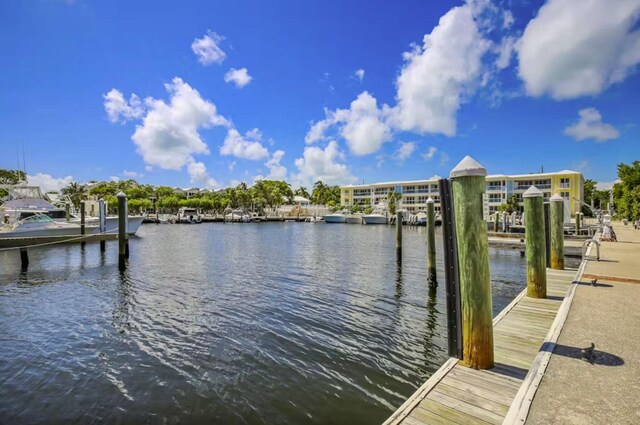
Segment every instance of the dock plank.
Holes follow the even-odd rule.
[[[502,312],[494,319],[494,346],[495,368],[490,370],[474,370],[456,362],[448,362],[437,372],[438,376],[432,385],[419,391],[386,421],[384,425],[451,424],[501,424],[508,413],[510,407],[537,355],[549,330],[553,324],[563,300],[576,275],[575,270],[556,271],[547,269],[547,299],[534,299],[526,296],[526,290],[521,294]]]

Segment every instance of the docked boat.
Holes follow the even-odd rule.
[[[415,216],[415,224],[418,226],[426,226],[427,222],[427,214],[423,212],[418,212]]]
[[[362,224],[362,214],[351,214],[346,217],[345,223],[350,224]]]
[[[241,209],[236,209],[225,215],[225,221],[230,222],[241,222],[245,223],[253,221],[253,219],[252,215],[246,213]]]
[[[194,224],[198,224],[202,222],[202,218],[199,212],[196,208],[183,207],[178,210],[176,221],[177,223]]]
[[[2,222],[15,223],[19,221],[38,214],[45,214],[57,222],[62,223],[68,222],[79,226],[80,222],[80,217],[73,213],[70,213],[69,222],[66,218],[66,210],[55,206],[43,195],[39,187],[35,186],[19,185],[0,185],[0,187],[8,192],[8,197],[0,209],[0,215],[2,215]],[[128,216],[127,231],[128,235],[134,235],[138,230],[144,219],[144,216]],[[105,218],[106,226],[106,233],[118,233],[118,216],[108,216]],[[88,226],[99,226],[99,217],[85,216],[85,224]]]
[[[337,211],[333,213],[328,215],[324,215],[323,218],[326,224],[327,223],[346,223],[347,215],[344,211]]]
[[[16,238],[39,237],[68,236],[81,236],[81,226],[76,223],[56,221],[44,213],[36,213],[22,219],[0,226],[0,238]],[[85,225],[85,234],[98,234],[99,230],[97,225]]]
[[[372,213],[363,215],[362,220],[365,224],[369,225],[378,224],[387,224],[388,221],[387,216],[386,208],[382,204],[377,206]]]

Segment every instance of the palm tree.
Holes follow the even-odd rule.
[[[69,185],[61,189],[61,194],[67,196],[73,204],[74,208],[79,209],[80,207],[80,202],[87,198],[85,191],[86,189],[85,185],[83,185],[77,182],[71,182]]]
[[[311,196],[307,190],[307,188],[302,186],[301,187],[297,189],[294,193],[294,195],[303,197],[309,199],[311,198]]]
[[[401,199],[402,198],[402,194],[394,191],[388,193],[387,197],[389,202],[388,201],[388,206],[389,212],[392,216],[395,215],[396,211],[396,207],[398,203]]]

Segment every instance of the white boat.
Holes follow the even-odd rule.
[[[416,224],[419,226],[426,226],[427,222],[427,214],[423,212],[418,212],[415,217]]]
[[[324,215],[323,218],[326,224],[327,223],[344,223],[346,222],[347,214],[343,211],[337,211],[333,213],[328,215]]]
[[[59,236],[81,236],[81,227],[78,223],[62,222],[56,221],[44,213],[38,213],[20,220],[0,226],[0,238],[17,238],[36,237]],[[94,225],[90,226],[85,225],[85,234],[95,234],[99,233],[98,226]]]
[[[386,205],[381,203],[376,206],[372,213],[363,215],[362,218],[363,222],[368,225],[371,224],[387,224],[388,221],[386,211]]]
[[[0,185],[0,188],[4,189],[9,193],[8,198],[4,203],[0,209],[0,213],[3,223],[7,222],[14,223],[37,214],[45,214],[57,222],[62,223],[66,223],[66,210],[52,205],[45,197],[37,186],[15,185]],[[134,235],[138,230],[144,218],[143,216],[128,216],[127,231],[128,235]],[[106,226],[106,233],[117,233],[119,224],[117,216],[108,216],[105,218]],[[85,222],[86,226],[99,226],[99,217],[85,216]],[[71,212],[69,222],[79,226],[81,218]]]
[[[245,223],[253,221],[253,219],[252,215],[246,213],[241,209],[236,209],[225,215],[225,221],[230,222],[241,222]]]
[[[346,221],[344,221],[348,224],[362,224],[362,215],[360,214],[351,214],[346,217]]]
[[[195,208],[181,207],[177,214],[176,222],[179,223],[194,224],[198,224],[202,222],[202,218],[197,209]]]

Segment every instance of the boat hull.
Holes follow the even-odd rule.
[[[346,217],[341,215],[328,215],[323,217],[326,224],[327,223],[345,223],[346,221]]]
[[[363,222],[368,225],[383,224],[387,224],[387,218],[384,216],[375,215],[373,216],[368,216],[366,215],[362,217]]]
[[[345,222],[348,224],[362,224],[362,218],[360,217],[347,217]]]

